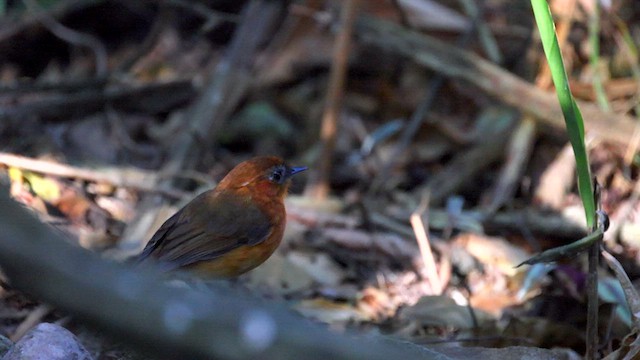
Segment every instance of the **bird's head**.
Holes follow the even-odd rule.
[[[283,160],[274,156],[266,156],[264,157],[258,157],[242,162],[235,167],[222,179],[218,185],[217,190],[234,190],[238,191],[241,189],[252,191],[256,191],[263,195],[278,197],[283,197],[286,193],[291,182],[290,178],[294,175],[307,169],[307,167],[291,167],[285,164]]]

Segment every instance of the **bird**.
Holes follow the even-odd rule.
[[[183,270],[192,271],[209,278],[231,278],[236,277],[257,267],[269,258],[281,242],[286,224],[286,215],[284,200],[291,182],[291,177],[307,169],[307,167],[289,167],[281,158],[273,156],[261,156],[244,161],[233,168],[218,184],[214,189],[203,192],[188,203],[162,224],[148,242],[136,259],[137,263],[157,262],[163,271]]]

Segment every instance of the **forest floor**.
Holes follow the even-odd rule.
[[[67,236],[70,242],[119,262],[138,253],[164,220],[199,193],[214,186],[235,165],[256,155],[278,155],[294,166],[309,166],[309,171],[295,177],[287,201],[287,228],[282,245],[266,263],[236,280],[253,295],[286,302],[293,311],[333,329],[385,334],[427,346],[563,348],[567,357],[585,353],[587,255],[548,264],[515,267],[538,252],[578,240],[587,234],[584,212],[575,183],[575,163],[528,1],[309,0],[276,5],[255,1],[52,1],[45,10],[26,0],[8,7],[0,22],[0,175],[3,190]],[[602,187],[602,207],[612,222],[604,237],[605,247],[620,261],[634,285],[640,277],[640,194],[638,144],[640,11],[638,1],[620,0],[595,10],[593,0],[551,0],[551,7],[572,90],[583,110],[592,173]],[[134,351],[86,327],[71,315],[5,284],[0,287],[0,334],[16,342],[42,321],[60,323],[76,334],[95,359],[132,359]],[[636,330],[617,278],[603,264],[600,273],[600,355],[607,356],[631,343]],[[264,7],[260,14],[251,13],[247,4]],[[593,38],[599,39],[599,53],[594,54]]]

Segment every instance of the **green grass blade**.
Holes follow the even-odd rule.
[[[546,57],[549,64],[558,99],[564,116],[568,134],[576,160],[578,179],[578,188],[584,207],[588,227],[593,228],[595,221],[596,206],[593,196],[593,187],[584,138],[584,126],[582,116],[570,91],[568,79],[563,63],[555,31],[555,26],[546,0],[531,0],[532,7]]]

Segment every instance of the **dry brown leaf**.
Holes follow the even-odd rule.
[[[291,263],[304,271],[314,280],[321,285],[330,286],[335,286],[340,284],[345,277],[344,271],[331,257],[324,253],[313,253],[297,251],[289,251],[286,255],[287,260]]]
[[[458,305],[454,300],[447,296],[425,296],[420,299],[418,303],[413,306],[402,309],[399,315],[399,319],[407,321],[415,321],[424,327],[452,327],[458,329],[470,329],[475,327],[473,318],[468,307]],[[475,310],[475,316],[479,323],[492,320],[494,318],[483,311]]]
[[[523,270],[514,267],[528,259],[531,255],[522,249],[508,242],[502,238],[485,236],[471,233],[465,233],[455,238],[454,243],[463,248],[485,265],[493,266],[499,270],[505,275],[512,276]]]
[[[364,312],[348,303],[331,301],[323,298],[317,298],[300,301],[292,308],[304,316],[310,318],[333,325],[342,325],[348,322],[355,321],[365,321],[372,320]]]

